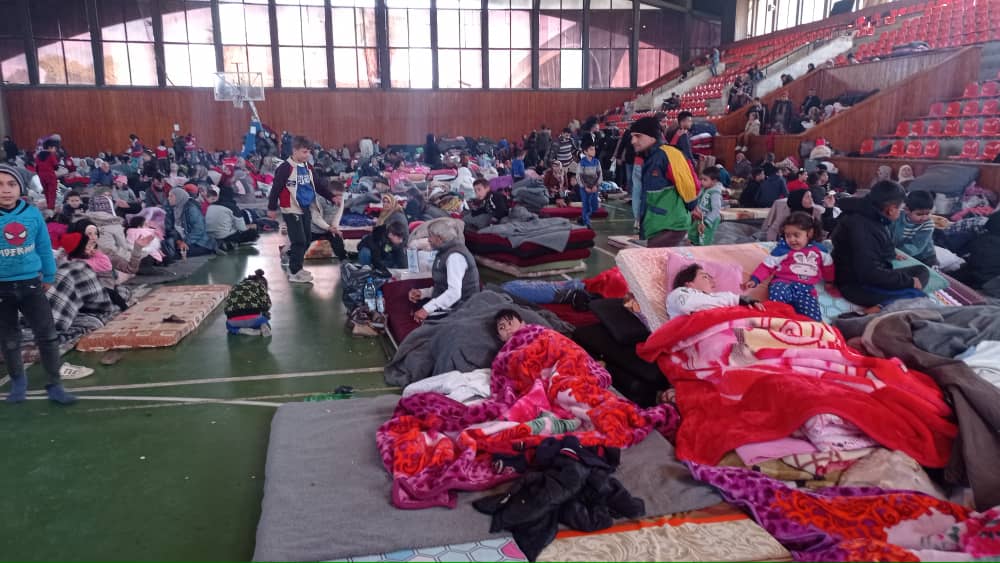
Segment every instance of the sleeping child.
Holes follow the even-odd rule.
[[[792,305],[797,313],[811,318],[817,321],[823,321],[815,285],[824,281],[832,282],[834,278],[834,266],[832,258],[816,241],[817,234],[822,232],[812,215],[802,212],[793,212],[781,227],[783,235],[771,253],[756,269],[744,288],[750,290],[774,275],[769,287],[769,300],[776,301]]]
[[[667,296],[667,313],[671,319],[701,311],[717,308],[741,305],[763,310],[763,306],[756,300],[730,292],[716,292],[716,284],[712,275],[698,264],[693,264],[679,271],[673,282],[673,289]]]
[[[234,334],[271,336],[270,317],[271,301],[268,292],[268,283],[264,276],[263,270],[257,269],[253,275],[248,277],[234,286],[226,300],[225,311],[227,318],[226,326],[229,333]]]

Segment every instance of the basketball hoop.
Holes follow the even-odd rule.
[[[249,103],[255,119],[260,121],[254,101],[265,101],[265,92],[263,84],[263,76],[261,72],[251,72],[238,70],[234,72],[220,72],[214,73],[215,77],[213,93],[215,101],[232,102],[235,108],[242,108],[245,102]]]

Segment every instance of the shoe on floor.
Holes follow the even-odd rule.
[[[312,279],[305,270],[301,270],[294,274],[290,274],[288,277],[288,281],[291,283],[296,283],[307,284],[312,283]]]
[[[94,370],[91,368],[83,366],[79,366],[64,362],[60,369],[60,378],[68,380],[75,380],[87,377],[93,374]]]
[[[77,402],[77,397],[64,389],[62,385],[57,383],[58,384],[49,384],[45,386],[46,392],[48,396],[49,400],[58,404],[65,405],[70,405]]]
[[[303,269],[298,273],[304,275],[310,280],[308,281],[313,281],[314,277],[312,273],[307,270]]]
[[[19,377],[11,377],[11,389],[5,401],[13,404],[25,402],[26,398],[27,386],[27,379],[26,375],[22,375]]]

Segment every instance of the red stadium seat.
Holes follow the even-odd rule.
[[[905,156],[905,142],[901,140],[896,140],[892,145],[890,152],[885,156],[892,157],[901,157]]]
[[[955,137],[960,136],[961,132],[961,122],[957,120],[948,120],[946,124],[944,132],[944,136],[951,137]]]
[[[941,149],[939,141],[928,141],[925,145],[921,158],[930,159],[936,159],[940,157],[940,149]]]
[[[931,105],[930,110],[930,117],[940,117],[944,116],[944,105],[942,102],[938,102]]]
[[[962,108],[961,103],[956,101],[948,103],[945,109],[945,117],[956,117],[960,116],[962,112]]]
[[[906,149],[905,156],[915,158],[919,158],[923,152],[923,143],[920,141],[911,141],[907,144]]]
[[[981,97],[994,97],[1000,95],[1000,84],[993,81],[988,82],[984,83],[980,93]]]
[[[964,143],[962,151],[959,155],[950,157],[951,159],[960,160],[975,160],[979,158],[980,141],[975,140],[971,140]]]
[[[984,121],[982,131],[982,135],[987,136],[1000,136],[1000,119],[996,118],[989,118]]]
[[[980,159],[992,162],[1000,153],[1000,141],[990,141],[985,144],[982,156],[980,156]]]
[[[898,126],[894,135],[896,137],[907,137],[910,133],[910,127],[909,123],[905,121],[898,122]]]
[[[920,137],[925,135],[925,123],[921,119],[911,123],[911,129],[910,134],[914,136]]]
[[[969,137],[975,137],[979,135],[979,120],[974,118],[965,120],[962,124],[962,136]]]
[[[980,105],[978,101],[969,101],[964,104],[962,108],[962,116],[968,116],[979,115],[980,111]]]
[[[980,89],[978,83],[972,83],[968,84],[965,89],[962,96],[964,98],[976,98],[980,96]]]
[[[939,137],[944,135],[944,130],[941,120],[932,120],[926,130],[926,136]]]
[[[868,154],[872,154],[875,150],[874,139],[867,139],[863,141],[859,150],[860,154],[864,155]]]
[[[982,114],[990,116],[993,115],[1000,115],[1000,99],[989,99],[984,102],[982,110]]]

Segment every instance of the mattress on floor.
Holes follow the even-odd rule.
[[[598,324],[600,321],[594,313],[590,311],[578,311],[569,304],[541,304],[537,306],[552,312],[561,319],[577,327],[585,327]]]
[[[491,233],[484,233],[467,229],[465,232],[466,246],[475,254],[510,253],[516,252],[519,256],[526,257],[542,256],[553,253],[552,249],[530,242],[524,243],[515,249],[507,238]],[[567,243],[566,250],[593,248],[596,234],[592,229],[581,227],[572,229]]]
[[[168,347],[175,345],[198,327],[210,313],[226,299],[230,289],[229,285],[182,285],[159,287],[127,310],[121,313],[103,327],[83,337],[77,344],[77,349],[84,352],[123,349]],[[175,316],[183,321],[179,323],[164,322],[164,318]]]
[[[526,257],[519,254],[499,252],[500,253],[476,253],[477,257],[481,256],[496,262],[504,263],[520,267],[526,267],[543,265],[573,260],[584,260],[590,257],[591,251],[588,247],[579,249],[573,249],[562,252],[556,252],[550,251],[545,255]]]
[[[582,215],[582,206],[573,204],[567,207],[548,206],[544,207],[539,211],[538,215],[543,218],[558,217],[570,219],[579,219]],[[602,219],[608,217],[608,212],[606,208],[601,207],[591,214],[591,219]]]
[[[511,276],[520,279],[549,277],[585,271],[587,265],[581,260],[571,260],[542,264],[534,266],[519,266],[505,262],[494,260],[488,257],[476,255],[476,261],[480,265]]]
[[[386,312],[386,327],[391,339],[397,346],[414,330],[419,326],[412,316],[416,306],[409,301],[408,294],[411,289],[419,289],[433,286],[433,281],[428,278],[406,280],[392,281],[383,284],[382,289]]]
[[[721,217],[722,221],[734,221],[761,220],[766,219],[770,209],[768,208],[725,208],[721,210]]]
[[[790,560],[791,554],[748,516],[727,504],[721,504],[707,509],[660,517],[648,518],[592,533],[562,532],[539,554],[538,561],[724,561],[729,562]],[[406,550],[348,559],[355,562],[451,561],[504,562],[510,561],[527,562],[513,538],[496,538],[465,544]]]
[[[460,493],[456,509],[398,510],[390,502],[392,479],[383,466],[375,441],[376,430],[392,416],[398,396],[384,396],[335,401],[285,404],[278,409],[272,421],[265,471],[264,493],[256,536],[255,561],[310,561],[340,559],[410,549],[477,542],[505,536],[489,533],[490,518],[474,510],[471,502],[486,493]],[[639,444],[624,451],[617,476],[631,493],[644,499],[649,517],[715,506],[722,500],[712,488],[694,481],[685,467],[675,459],[671,444],[655,431]]]
[[[654,331],[667,322],[666,297],[670,290],[671,281],[666,279],[667,264],[671,256],[682,256],[690,260],[708,260],[741,266],[744,281],[748,280],[751,273],[770,252],[775,244],[768,242],[710,246],[642,249],[629,248],[621,250],[616,257],[616,261],[637,301],[651,331]],[[823,319],[828,322],[845,313],[861,311],[861,308],[849,302],[838,294],[830,294],[824,284],[816,284],[816,288]],[[944,288],[927,295],[931,300],[941,304],[951,304],[952,300],[947,288],[947,280],[932,270],[929,288],[939,284]],[[767,299],[769,284],[765,283],[747,293],[750,297],[763,301]],[[914,259],[907,259],[901,266],[911,265]]]

